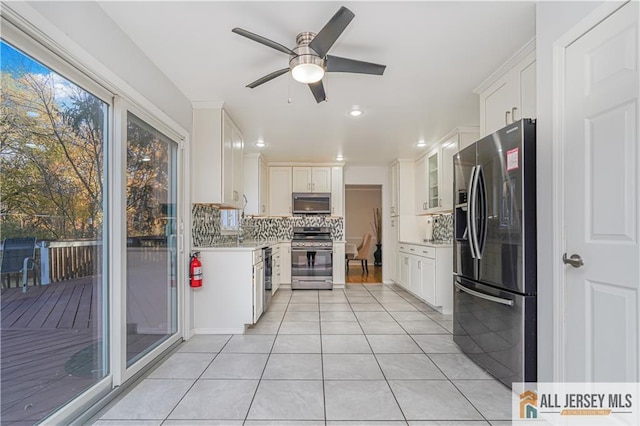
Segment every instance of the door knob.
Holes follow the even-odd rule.
[[[568,259],[566,253],[564,253],[562,259],[564,264],[568,264],[575,268],[578,268],[584,265],[584,263],[581,257],[577,254],[572,254]]]

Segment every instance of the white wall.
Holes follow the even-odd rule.
[[[549,231],[552,227],[552,131],[552,77],[553,43],[588,14],[601,4],[601,2],[538,2],[537,6],[536,19],[537,100],[537,205],[538,253],[538,381],[553,381],[553,330],[561,319],[553,317],[553,279],[552,236]]]
[[[192,125],[191,103],[176,87],[119,28],[97,3],[84,1],[70,2],[48,1],[44,2],[29,2],[28,4],[75,43],[136,90],[185,129],[191,130]]]
[[[363,166],[345,166],[344,171],[344,185],[382,185],[382,226],[383,254],[382,258],[383,264],[383,282],[391,282],[391,278],[389,274],[391,269],[390,267],[385,267],[384,246],[390,247],[391,236],[390,231],[391,227],[389,210],[391,202],[390,185],[390,168],[387,166],[373,166],[369,167]]]

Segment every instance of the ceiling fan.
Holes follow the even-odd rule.
[[[293,77],[297,81],[308,84],[315,98],[318,103],[327,100],[322,80],[325,72],[340,72],[383,75],[386,66],[352,59],[328,55],[330,49],[355,16],[350,10],[343,6],[336,13],[317,34],[310,32],[302,32],[296,36],[296,46],[292,49],[261,36],[240,28],[235,28],[231,31],[240,35],[284,53],[290,54],[289,67],[275,71],[247,85],[246,87],[255,88],[290,71]]]

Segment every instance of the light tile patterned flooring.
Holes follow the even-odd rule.
[[[96,425],[365,425],[454,425],[473,426],[510,424],[510,390],[486,373],[459,351],[452,339],[452,318],[439,313],[396,286],[348,284],[344,290],[322,291],[309,290],[303,291],[279,290],[260,322],[243,335],[197,335],[183,345],[138,385],[104,411]]]

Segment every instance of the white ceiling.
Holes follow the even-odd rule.
[[[331,162],[341,152],[347,164],[385,164],[398,157],[416,157],[420,151],[414,144],[420,139],[433,143],[457,126],[479,125],[478,97],[471,91],[535,35],[535,4],[531,2],[267,2],[107,2],[100,6],[191,101],[224,101],[245,137],[245,152],[259,151],[252,143],[263,138],[268,146],[262,149],[269,161]],[[318,32],[342,4],[356,13],[354,19],[332,48],[330,54],[388,65],[383,76],[333,73],[324,78],[328,101],[317,105],[308,87],[284,75],[255,89],[247,89],[245,85],[273,71],[288,66],[288,56],[230,32],[233,27],[240,27],[292,48],[297,34],[303,31]],[[366,113],[358,118],[349,117],[347,113],[356,104]]]

